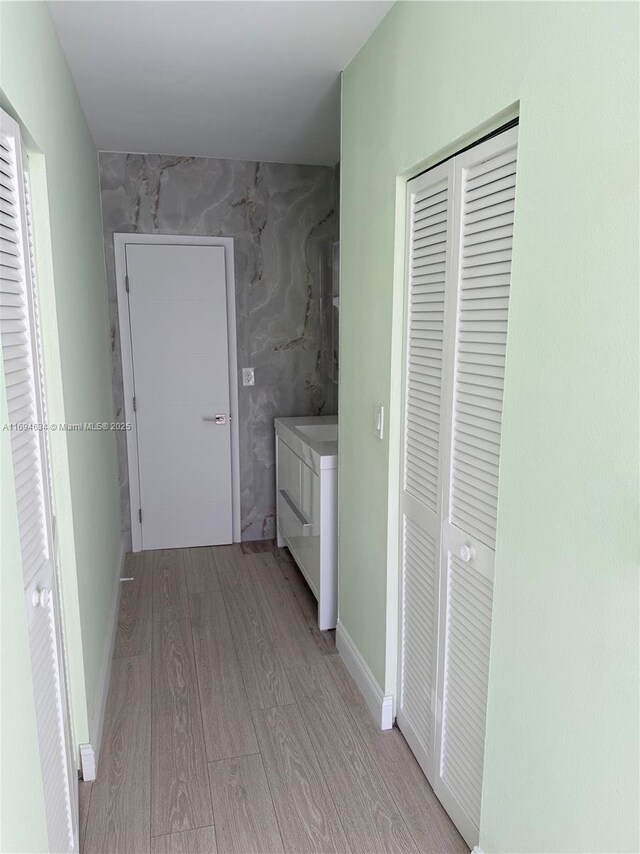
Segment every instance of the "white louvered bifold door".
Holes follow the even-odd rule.
[[[438,699],[438,769],[434,789],[469,844],[477,844],[480,820],[491,627],[501,425],[515,195],[517,127],[493,138],[455,158],[456,216],[454,231],[455,256],[453,274],[456,303],[447,332],[448,352],[453,379],[448,418],[442,540]]]
[[[401,502],[402,518],[401,540],[402,556],[400,619],[401,627],[400,696],[397,711],[398,723],[429,779],[433,780],[435,733],[434,719],[436,679],[438,574],[442,515],[441,455],[444,317],[447,286],[451,273],[453,163],[451,161],[410,182],[407,202],[408,246],[408,288],[406,300],[403,461]]]
[[[37,426],[44,423],[41,365],[35,296],[33,288],[30,223],[25,194],[25,178],[18,125],[0,110],[0,335],[11,442],[28,629],[42,777],[50,852],[78,851],[77,843],[72,755],[68,722],[68,709],[59,620],[60,611],[53,552],[51,495],[48,474],[47,444],[44,432]]]
[[[410,182],[408,210],[409,265],[405,359],[404,437],[401,542],[402,547],[400,696],[397,721],[445,808],[471,848],[478,843],[481,802],[492,607],[502,406],[514,213],[517,128],[491,138]],[[425,242],[418,218],[431,201],[442,218],[445,197],[448,219],[435,222]]]

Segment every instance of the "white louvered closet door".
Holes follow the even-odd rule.
[[[400,695],[397,711],[398,722],[430,781],[434,778],[437,641],[437,602],[442,513],[442,481],[443,343],[445,323],[445,298],[451,274],[451,254],[453,219],[452,193],[454,169],[451,160],[410,183],[407,204],[407,222],[409,227],[405,386],[404,391],[403,480],[401,499],[402,520],[401,627]]]
[[[452,376],[452,390],[447,418],[446,474],[443,480],[444,492],[438,675],[438,769],[434,789],[469,844],[477,844],[480,820],[491,627],[502,410],[515,199],[517,128],[513,128],[455,157],[456,216],[454,230],[453,286],[456,302],[447,333],[449,372]]]
[[[42,368],[33,263],[31,222],[18,125],[0,110],[0,332],[11,444],[30,652],[49,847],[52,852],[76,852],[77,844],[74,772],[59,614],[60,610],[53,550],[53,521],[46,438],[43,431],[29,428],[45,422]]]
[[[402,619],[402,694],[414,696],[423,688],[423,731],[432,741],[432,756],[416,744],[415,726],[403,711],[397,720],[438,796],[471,848],[477,844],[479,835],[492,610],[501,426],[515,195],[517,128],[512,128],[447,161],[451,174],[452,233],[446,257],[450,259],[446,274],[440,401],[440,478],[436,501],[438,519],[431,538],[408,550],[406,510],[403,524],[404,550],[402,591],[405,599],[401,606],[403,615],[416,613],[413,628]],[[410,388],[414,342],[411,320],[412,287],[410,279],[406,363],[407,379],[406,436],[415,429]],[[434,580],[417,595],[409,583],[412,576]],[[405,664],[417,657],[423,670],[413,664],[411,672]],[[406,680],[412,679],[411,692],[407,692]],[[426,684],[432,685],[430,699],[427,695]],[[410,233],[411,244],[415,246],[415,232]],[[405,472],[410,459],[405,452]],[[432,175],[443,166],[420,177]]]

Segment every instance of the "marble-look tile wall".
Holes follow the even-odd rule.
[[[256,386],[245,388],[238,377],[239,400],[242,536],[245,541],[275,536],[275,487],[273,417],[336,413],[338,390],[331,377],[331,242],[336,238],[334,170],[330,168],[204,158],[108,153],[100,153],[100,174],[111,330],[113,390],[117,415],[123,417],[123,393],[112,234],[116,232],[156,233],[234,237],[235,254],[238,367],[255,366]],[[118,433],[124,539],[131,538],[125,436]]]

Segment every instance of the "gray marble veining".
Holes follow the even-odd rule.
[[[100,175],[112,345],[112,378],[117,416],[123,417],[123,390],[112,234],[122,232],[225,236],[234,238],[236,293],[238,367],[255,366],[256,386],[245,388],[238,377],[239,399],[242,537],[249,540],[275,536],[275,490],[273,418],[281,416],[335,414],[337,405],[337,388],[331,379],[331,281],[330,246],[336,235],[334,170],[330,168],[204,158],[110,153],[100,153]],[[123,532],[130,538],[130,520],[125,436],[119,433],[119,450]]]

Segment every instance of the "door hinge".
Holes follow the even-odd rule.
[[[136,412],[137,410],[137,404],[136,397],[134,394],[133,399],[133,411]]]
[[[141,525],[142,523],[142,510],[143,509],[139,508],[139,521]]]
[[[125,276],[125,284],[127,295],[130,291],[130,288],[129,277],[127,273]]]

